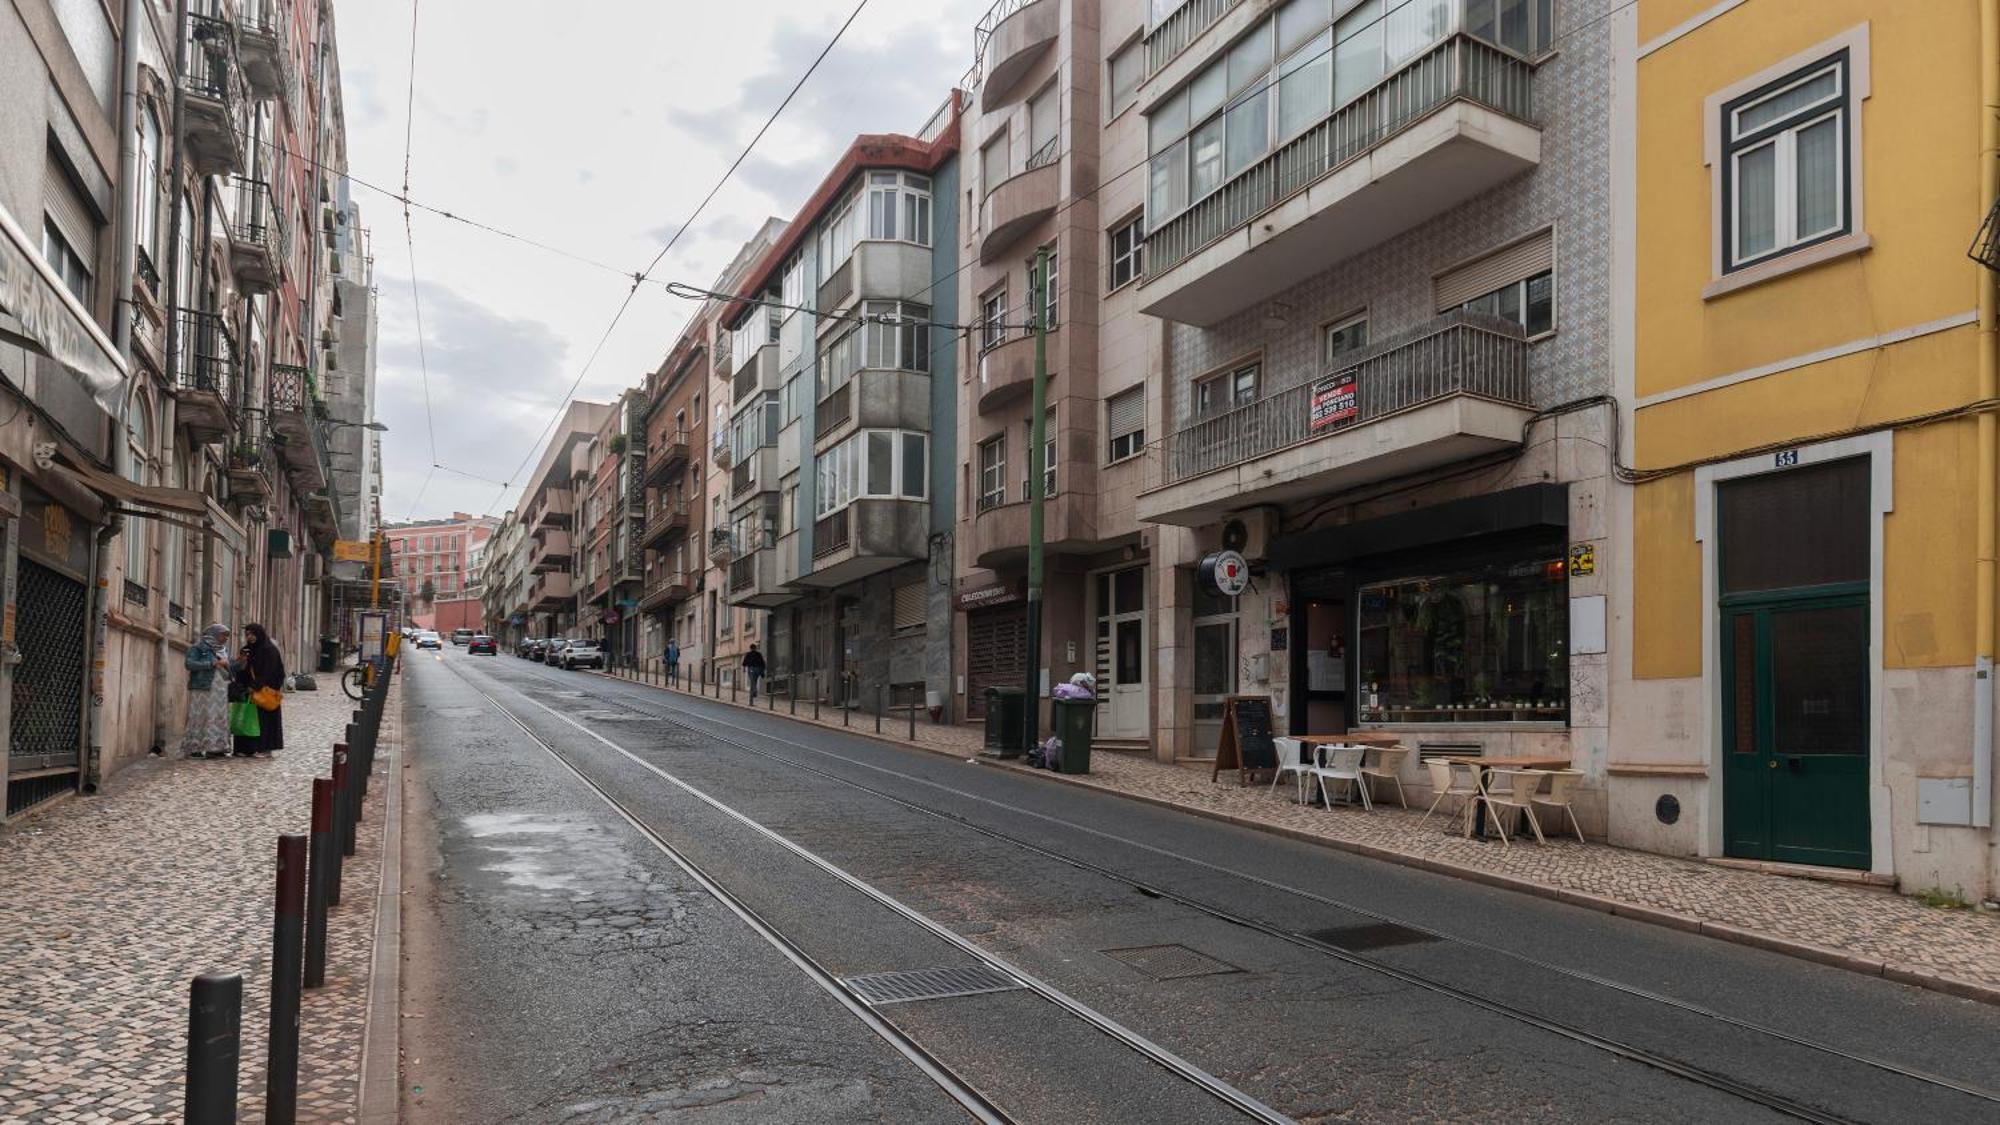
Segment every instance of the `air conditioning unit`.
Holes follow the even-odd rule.
[[[1235,550],[1249,560],[1258,561],[1268,557],[1270,543],[1278,531],[1278,513],[1272,508],[1257,508],[1227,514],[1221,522],[1202,536],[1204,550]]]

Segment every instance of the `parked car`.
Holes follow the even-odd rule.
[[[561,655],[565,647],[570,643],[566,638],[550,638],[544,643],[542,662],[551,666],[556,666],[560,664]]]
[[[605,667],[605,655],[597,641],[585,639],[570,641],[560,653],[560,664],[565,669],[574,670],[580,667],[589,667],[600,670]]]
[[[442,649],[442,641],[438,633],[430,630],[423,630],[417,636],[416,645],[417,649]]]
[[[468,655],[477,654],[497,655],[497,644],[491,636],[482,634],[475,634],[467,644]]]
[[[474,631],[468,628],[461,628],[453,631],[451,635],[451,640],[455,647],[466,647],[475,636]]]
[[[530,647],[533,642],[533,638],[524,638],[515,645],[514,654],[519,658],[527,658]]]

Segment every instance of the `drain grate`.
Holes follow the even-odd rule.
[[[889,972],[846,978],[842,982],[872,1006],[904,1002],[965,996],[1020,989],[1022,985],[1013,978],[985,965]]]
[[[1101,952],[1156,980],[1166,980],[1241,972],[1239,968],[1180,944],[1160,945],[1102,950]]]
[[[1305,933],[1305,937],[1353,952],[1357,952],[1393,946],[1434,942],[1440,940],[1434,935],[1393,923],[1371,923],[1351,926],[1329,928]]]

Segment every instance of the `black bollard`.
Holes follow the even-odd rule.
[[[821,695],[823,694],[823,687],[819,673],[815,671],[814,676],[813,703],[813,721],[818,722],[820,718]]]
[[[357,755],[349,743],[335,743],[338,764],[335,774],[335,780],[341,791],[340,817],[337,821],[338,836],[343,857],[355,856],[357,840],[356,828],[360,813]]]
[[[207,973],[193,978],[190,989],[184,1120],[188,1125],[233,1125],[237,1117],[237,1084],[241,1029],[242,977],[240,973]]]
[[[295,1120],[297,1098],[302,941],[304,924],[307,837],[288,833],[278,839],[270,994],[270,1015],[266,1078],[265,1120],[272,1125],[288,1125]]]
[[[884,686],[878,684],[877,697],[877,706],[875,710],[875,733],[879,735],[882,731],[882,724],[884,705]]]
[[[334,784],[330,778],[315,778],[312,783],[312,804],[311,829],[308,850],[308,874],[303,977],[305,987],[315,988],[324,985],[327,935],[327,910],[330,903],[329,894],[333,884],[336,846],[334,831]]]
[[[909,707],[907,712],[908,720],[908,739],[913,742],[915,741],[915,719],[917,708],[916,704],[912,703]]]
[[[774,702],[774,698],[768,680],[765,685],[766,690],[765,692],[767,703],[767,711],[774,711],[775,707]]]

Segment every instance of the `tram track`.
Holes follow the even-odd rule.
[[[1013,816],[1037,820],[1315,903],[1424,933],[1433,938],[1491,954],[1592,987],[1608,989],[1639,1000],[1911,1082],[1961,1095],[1991,1105],[2000,1105],[2000,1092],[1867,1054],[1858,1053],[1640,987],[1426,927],[1357,905],[1097,828],[669,704],[662,710],[638,705],[616,692],[592,691],[591,698],[651,720],[663,722],[958,827],[1226,922],[1605,1052],[1644,1065],[1801,1120],[1827,1122],[1850,1120],[1785,1095],[1558,1019],[1527,1012],[1505,1002],[1163,886],[879,788],[716,731],[718,726],[764,742],[785,746],[993,808]],[[555,687],[565,681],[529,671],[530,678]]]

